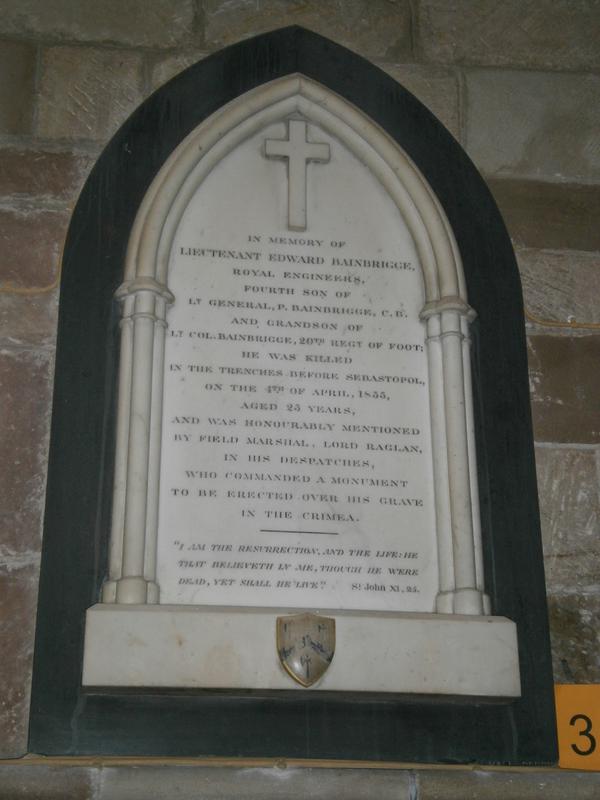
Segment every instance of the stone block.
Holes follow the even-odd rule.
[[[600,555],[600,489],[598,485],[597,456],[593,450],[579,450],[570,448],[536,447],[536,458],[547,589],[551,594],[600,591],[600,573],[598,566]]]
[[[34,565],[10,568],[5,565],[0,570],[0,618],[2,622],[2,657],[0,661],[0,684],[2,688],[0,699],[0,758],[18,757],[27,751],[28,718],[37,595],[38,568]],[[3,793],[7,790],[0,784],[0,798],[11,796]]]
[[[565,800],[565,798],[577,798],[577,800],[596,800],[600,791],[600,774],[563,771],[557,769],[517,771],[501,770],[488,771],[482,770],[440,770],[420,770],[418,774],[418,800],[541,800]]]
[[[172,47],[185,42],[193,35],[194,21],[194,0],[179,0],[175,3],[168,3],[163,0],[128,0],[124,3],[117,0],[80,0],[76,4],[69,0],[3,0],[0,22],[0,32],[5,35],[13,35],[44,39],[89,42],[93,41],[152,47]]]
[[[600,17],[597,4],[588,0],[502,0],[479,0],[475,3],[470,0],[419,0],[418,40],[425,59],[438,63],[455,64],[470,64],[575,70],[592,70],[600,68],[600,49],[597,44],[600,37]]]
[[[98,769],[72,766],[31,764],[26,761],[0,765],[0,800],[60,800],[92,800],[96,797],[95,790],[95,779]]]
[[[534,181],[490,180],[489,185],[513,240],[518,246],[551,250],[600,251],[600,226],[598,222],[598,210],[600,206],[600,186],[582,186],[546,183]]]
[[[455,75],[452,71],[439,68],[411,64],[391,65],[382,62],[380,66],[409,91],[413,94],[440,120],[456,139],[460,137],[458,83]]]
[[[76,154],[71,152],[56,152],[7,147],[0,149],[0,195],[16,198],[37,198],[67,201],[74,199],[78,193],[92,165],[92,160],[89,156]]]
[[[40,560],[44,498],[38,497],[29,501],[21,512],[9,513],[0,512],[0,574],[29,566],[39,566]]]
[[[58,311],[58,289],[38,294],[25,294],[6,292],[0,292],[0,346],[52,347],[55,342]]]
[[[600,679],[600,630],[598,624],[600,617],[600,592],[584,594],[549,594],[548,599],[554,678],[556,683],[598,683]]]
[[[572,592],[576,594],[600,591],[600,577],[598,565],[598,555],[589,555],[577,553],[565,555],[553,555],[544,557],[544,566],[547,592],[559,594]]]
[[[42,54],[36,131],[38,135],[53,138],[79,138],[103,141],[109,138],[143,99],[142,56],[135,52],[120,50],[73,47],[55,47],[46,49]]]
[[[9,134],[25,134],[30,132],[32,118],[36,52],[34,46],[23,42],[2,42],[0,49],[0,133]],[[4,9],[0,18],[5,18]]]
[[[43,501],[51,400],[51,374],[52,354],[46,350],[0,350],[0,395],[3,412],[2,435],[0,439],[0,462],[3,468],[0,477],[0,507],[5,514],[20,513],[38,509]]]
[[[600,76],[517,71],[469,70],[465,76],[467,101],[466,124],[466,149],[480,170],[490,176],[511,176],[539,180],[591,184],[600,182]]]
[[[201,50],[179,52],[165,56],[156,58],[150,66],[150,86],[153,91],[160,87],[176,75],[207,56],[207,51]]]
[[[262,0],[261,4],[249,0],[204,0],[205,41],[208,48],[215,49],[264,32],[291,25],[300,25],[329,38],[367,57],[397,60],[409,59],[412,54],[411,13],[409,0],[345,0],[333,3],[324,3],[319,0]]]
[[[57,276],[59,263],[68,223],[68,214],[54,211],[16,210],[0,210],[0,241],[3,252],[3,257],[0,263],[0,283],[4,289],[18,288],[45,288],[53,284]]]
[[[380,800],[409,800],[410,777],[407,771],[385,770],[294,768],[284,767],[246,768],[187,766],[175,766],[107,767],[103,769],[98,800],[148,800],[175,796],[179,800],[222,800],[226,798],[250,800],[311,798],[311,800],[365,800],[376,797]]]
[[[521,276],[525,306],[528,311],[538,319],[563,322],[575,321],[581,324],[600,325],[600,253],[590,253],[575,251],[555,251],[518,248],[516,252]]]
[[[533,335],[528,338],[528,351],[531,398],[535,439],[539,442],[596,444],[600,442],[600,368],[600,337],[594,336],[568,337]]]
[[[600,557],[600,488],[598,484],[598,456],[594,450],[569,448],[543,447],[538,446],[535,450],[544,551],[547,556],[562,556],[577,553]]]

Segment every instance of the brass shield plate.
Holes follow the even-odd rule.
[[[304,613],[296,615],[277,617],[277,650],[281,663],[290,676],[304,687],[309,687],[318,681],[327,670],[333,658],[335,649],[335,620],[310,613]]]

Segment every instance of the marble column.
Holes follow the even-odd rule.
[[[159,592],[156,582],[156,558],[158,483],[159,477],[163,371],[166,307],[174,299],[167,287],[148,277],[138,277],[121,285],[115,296],[123,305],[117,426],[117,439],[109,579],[103,587],[102,601],[128,604],[158,603]]]
[[[468,335],[469,324],[476,314],[460,297],[450,296],[426,304],[420,315],[427,325],[427,348],[429,363],[430,396],[439,572],[439,591],[436,601],[436,610],[440,613],[471,614],[479,615],[489,610],[489,605],[484,602],[481,554],[481,538],[474,440],[473,412]]]

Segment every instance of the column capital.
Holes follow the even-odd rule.
[[[126,281],[119,286],[114,295],[117,300],[121,301],[132,295],[135,295],[140,292],[149,292],[163,299],[168,303],[174,302],[174,296],[167,286],[150,277],[144,276],[137,276],[136,278]]]
[[[423,307],[419,315],[421,320],[426,320],[432,316],[439,315],[447,311],[457,313],[466,319],[469,323],[473,321],[477,315],[474,309],[469,306],[467,302],[460,297],[455,295],[450,295],[438,299],[427,302]]]

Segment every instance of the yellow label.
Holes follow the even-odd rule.
[[[559,767],[581,770],[600,771],[600,685],[576,685],[555,685],[555,692],[559,753]]]

